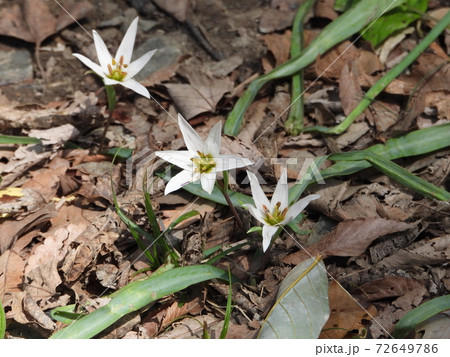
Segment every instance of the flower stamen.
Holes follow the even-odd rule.
[[[108,67],[109,75],[107,75],[108,78],[113,79],[122,82],[128,73],[124,71],[128,66],[128,64],[124,64],[124,59],[123,54],[120,58],[118,64],[117,62],[113,57],[110,65],[109,63],[107,67]]]
[[[270,212],[268,208],[264,205],[262,207],[265,215],[264,220],[270,225],[277,225],[281,223],[284,219],[288,210],[288,207],[284,208],[280,213],[280,210],[281,202],[277,202],[272,212]]]
[[[199,157],[195,158],[191,158],[195,166],[195,171],[201,174],[208,173],[209,173],[213,170],[212,169],[216,167],[216,163],[214,160],[213,156],[209,154],[204,154],[199,151],[197,151]]]

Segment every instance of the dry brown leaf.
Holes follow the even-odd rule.
[[[227,78],[219,79],[214,78],[200,71],[196,71],[189,76],[190,84],[167,84],[165,85],[170,95],[174,101],[177,107],[185,118],[189,119],[201,113],[208,112],[214,112],[218,103],[225,93],[230,92],[233,88],[233,82]]]
[[[428,294],[427,289],[420,283],[411,279],[400,277],[388,277],[385,279],[392,280],[393,279],[397,281],[404,280],[410,280],[406,284],[402,283],[395,285],[398,287],[403,284],[403,285],[398,291],[403,294],[380,311],[376,321],[379,323],[373,323],[370,327],[370,331],[373,337],[373,338],[388,337],[386,331],[391,334],[393,333],[394,327],[398,320],[415,307],[417,307],[422,302],[425,295]]]
[[[342,69],[340,76],[339,83],[339,97],[341,100],[343,111],[347,117],[351,112],[359,103],[363,97],[363,93],[357,78],[358,76],[355,70],[355,61],[349,61]],[[361,121],[364,117],[364,113],[362,113],[354,120]]]
[[[339,223],[336,228],[322,238],[319,242],[307,247],[308,254],[303,251],[298,251],[287,256],[282,260],[286,263],[297,265],[303,260],[313,255],[321,254],[325,256],[348,256],[352,257],[361,255],[374,240],[385,235],[414,228],[417,224],[400,222],[381,218],[369,218],[365,219],[359,219],[349,220]]]
[[[195,319],[192,317],[187,317],[174,324],[172,329],[159,335],[158,338],[170,339],[174,339],[201,338],[203,334],[203,326],[211,327],[218,323],[223,324],[223,318],[215,316],[212,314],[208,314],[199,316],[195,317]]]
[[[47,221],[56,215],[55,209],[55,205],[53,203],[49,203],[48,205],[20,221],[6,221],[1,224],[0,228],[2,235],[0,238],[0,254],[3,254],[14,242],[18,238],[23,234],[37,225]]]
[[[192,0],[153,0],[153,2],[180,22],[184,22],[186,20],[188,13],[191,9],[192,5]]]
[[[433,265],[447,263],[450,261],[450,235],[446,235],[441,237],[435,238],[428,241],[422,241],[409,245],[407,248],[401,249],[390,256],[385,258],[376,264],[377,266],[397,269],[401,268],[402,269],[414,266],[420,266]]]
[[[177,320],[181,316],[189,315],[194,316],[198,315],[204,308],[205,295],[204,297],[198,295],[181,305],[178,301],[174,301],[172,304],[166,305],[145,317],[142,322],[142,326],[150,337],[154,337],[156,335],[170,324]]]
[[[48,330],[55,330],[56,325],[50,317],[46,315],[34,300],[28,292],[23,299],[23,303],[24,311],[34,319],[31,321],[38,323],[42,327]]]
[[[283,34],[277,34],[277,33],[265,35],[263,38],[269,51],[272,53],[275,63],[270,63],[270,59],[266,59],[266,61],[263,61],[263,65],[265,73],[282,64],[288,60],[290,55],[290,44],[291,32],[287,31]]]
[[[262,33],[269,33],[280,30],[284,30],[286,28],[292,26],[292,22],[295,15],[295,11],[283,11],[276,9],[266,9],[260,19],[259,26],[259,31]]]
[[[335,0],[319,0],[315,2],[314,7],[314,15],[317,17],[321,17],[326,18],[331,20],[335,20],[338,16],[337,12],[333,9],[334,4]]]
[[[22,7],[16,4],[9,8],[3,8],[0,12],[0,34],[21,39],[28,42],[39,44],[49,36],[55,33],[79,19],[84,17],[87,13],[93,9],[91,3],[82,0],[78,1],[72,0],[64,1],[64,9],[58,6],[54,6],[53,2],[46,0],[24,0]],[[48,5],[50,5],[56,10],[53,13]]]
[[[336,339],[342,339],[349,332],[353,330],[359,330],[365,327],[364,326],[361,320],[370,320],[377,315],[377,310],[372,304],[365,304],[364,308],[369,312],[367,313],[344,288],[334,281],[332,281],[328,291],[330,306],[330,316],[323,328],[319,338]]]
[[[389,298],[402,296],[411,290],[414,290],[420,287],[423,287],[423,285],[414,280],[403,277],[388,276],[388,277],[382,279],[369,282],[364,284],[360,286],[360,290],[364,293],[368,301],[374,301]]]
[[[319,56],[316,60],[314,64],[315,71],[316,75],[320,75],[328,79],[332,79],[339,78],[343,68],[349,61],[356,60],[359,56],[360,51],[353,46],[351,44],[349,41],[345,41],[338,45],[334,47],[323,55]],[[339,58],[339,61],[336,61],[336,58]]]
[[[18,292],[21,291],[22,280],[24,275],[25,263],[21,257],[13,251],[9,250],[0,256],[0,299],[3,299],[6,293]]]
[[[194,210],[198,211],[201,215],[196,215],[178,224],[175,228],[177,229],[181,229],[185,228],[189,226],[193,223],[201,219],[201,217],[210,212],[214,211],[216,204],[210,201],[202,202],[196,202],[190,205],[189,206],[189,210]],[[182,206],[178,208],[171,210],[163,210],[162,212],[164,217],[167,217],[163,221],[164,227],[168,227],[172,222],[183,214],[184,214],[186,210],[186,206]],[[199,182],[196,183],[200,184]]]
[[[57,287],[61,284],[62,281],[58,273],[57,262],[55,258],[54,258],[37,267],[25,275],[24,280],[24,290],[42,310],[45,310],[66,305],[71,297],[67,294],[62,295],[56,291]]]

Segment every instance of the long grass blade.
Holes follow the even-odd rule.
[[[4,310],[0,299],[0,339],[3,339],[5,335],[6,331],[6,319]]]
[[[289,109],[289,116],[284,125],[288,133],[292,135],[298,135],[303,129],[304,103],[304,98],[303,94],[304,90],[304,85],[303,70],[301,70],[292,76],[291,91],[291,105]],[[291,59],[301,55],[304,45],[303,26],[303,22],[308,12],[316,0],[308,0],[300,5],[293,22],[291,40],[291,48],[290,53]]]
[[[450,201],[450,193],[416,176],[400,166],[385,158],[372,152],[366,151],[356,151],[358,152],[353,152],[331,155],[328,159],[335,161],[340,161],[344,160],[349,161],[356,161],[365,160],[378,170],[385,174],[397,182],[412,190],[432,199],[438,199],[444,201]]]
[[[4,135],[0,135],[0,144],[37,144],[41,143],[41,140],[33,137],[10,136]]]

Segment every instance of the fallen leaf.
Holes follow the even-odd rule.
[[[445,236],[435,238],[427,241],[420,241],[400,250],[378,262],[376,266],[398,269],[403,269],[415,266],[424,266],[448,263],[450,260],[450,235],[443,235]]]
[[[377,310],[372,304],[364,304],[364,310],[362,307],[346,290],[335,281],[332,281],[328,291],[330,306],[330,316],[323,328],[319,338],[334,339],[343,339],[351,330],[359,330],[364,328],[363,320],[370,320],[377,315]]]
[[[273,56],[275,63],[270,63],[270,59],[263,57],[263,65],[265,73],[282,64],[288,60],[290,55],[290,44],[291,32],[287,31],[283,34],[277,34],[277,33],[265,35],[263,38],[269,51],[270,51]]]
[[[408,278],[402,277],[388,276],[388,277],[363,284],[359,288],[363,293],[367,300],[372,302],[373,301],[389,298],[402,296],[408,292],[408,291],[416,289],[423,286],[423,285],[414,280]]]
[[[189,78],[191,84],[167,84],[165,85],[170,95],[182,114],[187,120],[203,112],[215,112],[217,103],[218,103],[225,93],[230,92],[233,88],[233,82],[227,78],[219,79],[213,78],[202,72],[196,71]]]
[[[48,205],[20,221],[6,221],[0,224],[0,228],[2,235],[0,238],[0,254],[3,254],[15,241],[18,238],[23,234],[37,225],[47,221],[56,215],[55,209],[55,205],[53,203],[49,203]]]
[[[186,20],[188,13],[191,8],[192,4],[191,0],[153,0],[154,3],[159,7],[171,15],[180,22],[184,22]]]
[[[77,1],[71,0],[63,2],[64,8],[55,5],[55,12],[51,11],[48,0],[24,0],[21,6],[14,3],[12,7],[4,8],[0,11],[0,35],[9,36],[21,39],[28,42],[39,44],[49,36],[55,33],[79,19],[83,18],[93,7],[89,2],[81,0]]]
[[[339,97],[341,100],[343,111],[347,117],[352,111],[359,103],[363,97],[363,93],[361,88],[358,82],[357,75],[355,68],[355,61],[349,61],[342,69],[340,76],[339,83]],[[362,113],[354,120],[361,121],[364,117],[364,113]]]
[[[0,256],[0,299],[3,299],[6,293],[18,292],[21,291],[22,280],[24,275],[25,263],[23,259],[16,253],[14,251],[8,250]]]
[[[318,242],[306,248],[308,254],[302,250],[288,255],[282,261],[289,264],[297,264],[308,257],[320,254],[324,256],[347,256],[354,257],[363,254],[369,245],[376,239],[389,234],[414,228],[417,224],[400,222],[381,218],[369,218],[365,219],[359,219],[349,220],[339,223],[336,228],[326,235]]]
[[[24,311],[30,315],[34,319],[31,321],[38,323],[42,327],[48,330],[55,330],[56,325],[50,317],[46,315],[33,299],[30,294],[27,293],[23,299],[23,303]]]
[[[260,19],[259,26],[259,31],[262,33],[269,33],[280,30],[283,30],[288,27],[292,26],[292,23],[295,16],[295,11],[283,11],[276,9],[268,8],[270,9],[265,10]]]

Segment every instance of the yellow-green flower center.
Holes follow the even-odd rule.
[[[280,210],[281,202],[277,202],[272,212],[270,212],[268,208],[264,205],[263,204],[264,215],[265,213],[264,220],[270,225],[276,225],[282,222],[284,219],[288,210],[288,207],[284,208],[281,212]]]
[[[216,163],[214,160],[213,156],[209,154],[204,154],[198,151],[197,154],[198,152],[199,157],[193,158],[190,159],[193,161],[195,167],[195,171],[200,173],[201,174],[208,173],[212,171],[212,169],[216,167]]]
[[[123,81],[123,80],[127,74],[128,73],[124,71],[128,66],[128,64],[124,64],[123,62],[124,60],[123,55],[119,58],[119,62],[117,62],[113,57],[112,62],[112,64],[108,64],[109,75],[107,75],[108,78],[113,79],[119,81]]]

